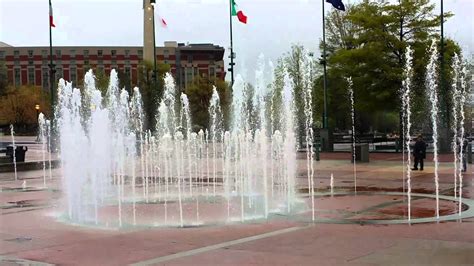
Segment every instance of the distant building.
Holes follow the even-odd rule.
[[[108,75],[113,68],[119,70],[130,79],[131,87],[138,85],[139,65],[143,59],[143,47],[136,46],[124,47],[112,47],[60,46],[54,46],[53,51],[53,61],[56,71],[55,81],[61,78],[72,81],[75,86],[89,69],[102,70]],[[156,47],[156,55],[158,63],[170,65],[171,71],[175,78],[178,86],[183,89],[198,76],[224,80],[226,75],[223,58],[225,51],[223,47],[211,44],[186,44],[166,41],[164,47]],[[49,88],[49,47],[16,47],[0,42],[0,61],[4,61],[7,68],[8,83],[15,86],[28,85],[41,86],[45,89]]]

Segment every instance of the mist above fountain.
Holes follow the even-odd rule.
[[[60,141],[66,213],[63,217],[72,223],[117,226],[136,225],[181,226],[222,223],[266,218],[275,213],[290,213],[301,209],[301,201],[295,196],[296,146],[294,127],[294,106],[292,85],[289,79],[285,79],[284,93],[280,95],[285,112],[277,128],[267,129],[263,92],[257,92],[252,104],[261,108],[256,125],[250,124],[251,114],[245,100],[249,87],[239,75],[234,86],[233,115],[231,130],[225,132],[219,96],[215,88],[209,105],[210,123],[208,130],[193,132],[189,102],[185,94],[179,95],[172,76],[166,74],[164,94],[158,107],[157,124],[154,132],[144,130],[144,114],[139,89],[135,88],[131,97],[126,90],[118,88],[117,73],[112,69],[108,89],[104,97],[96,87],[93,72],[89,71],[85,76],[84,90],[74,89],[70,83],[60,80],[58,90],[59,99],[56,111]]]

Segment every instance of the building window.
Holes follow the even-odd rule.
[[[58,79],[63,78],[63,70],[60,66],[59,69],[57,66],[56,71],[56,76],[55,80],[60,80]]]
[[[58,56],[60,59],[61,55],[61,50],[56,50],[55,52],[57,57]]]
[[[116,60],[112,60],[111,63],[112,67],[117,67],[117,61]]]
[[[75,59],[71,59],[70,62],[71,65],[75,65],[76,64],[76,60]]]
[[[130,78],[131,78],[131,71],[130,67],[126,66],[128,67],[125,67],[125,75]]]
[[[70,56],[71,58],[75,58],[76,55],[76,51],[74,50],[70,50]]]
[[[46,89],[49,87],[49,69],[47,68],[42,68],[42,86],[45,90]]]
[[[17,50],[14,51],[14,56],[15,58],[19,57],[19,51]]]
[[[102,56],[103,54],[103,50],[98,50],[97,52],[98,56]]]
[[[131,68],[128,66],[126,66],[124,71],[125,73],[125,77],[126,77],[124,81],[125,82],[127,87],[130,88],[131,86]]]
[[[0,51],[0,59],[3,59],[5,56],[5,51]]]
[[[130,60],[125,60],[125,65],[130,65]]]
[[[187,57],[188,61],[188,63],[192,63],[193,59],[193,56],[192,55],[188,55]]]
[[[116,50],[111,50],[111,54],[112,56],[116,56]]]
[[[84,50],[83,53],[84,57],[88,57],[89,55],[89,50]]]
[[[35,83],[35,73],[34,68],[28,68],[28,84],[30,85],[34,85]]]
[[[34,61],[32,60],[28,60],[28,64],[30,65],[34,65]]]
[[[143,50],[138,50],[138,57],[141,59],[143,56]]]
[[[89,67],[90,65],[89,60],[84,60],[84,67]]]
[[[73,84],[77,86],[77,71],[76,67],[70,67],[70,80]]]
[[[41,51],[43,59],[48,57],[48,51],[47,50],[43,50]]]
[[[125,50],[125,57],[129,57],[130,54],[130,50],[126,49],[128,50]]]
[[[191,83],[193,80],[193,76],[194,72],[193,68],[186,68],[186,82],[185,80],[186,84],[187,84]]]
[[[98,60],[98,64],[99,66],[103,66],[103,60]]]
[[[209,77],[211,78],[215,78],[215,68],[214,67],[210,67],[209,70]]]
[[[19,86],[21,85],[21,72],[20,68],[15,68],[14,71],[14,75],[15,83],[14,85],[18,87]]]
[[[166,49],[164,51],[164,58],[167,59],[169,58],[169,51],[170,50]]]
[[[33,57],[33,50],[28,50],[28,55],[29,57]]]

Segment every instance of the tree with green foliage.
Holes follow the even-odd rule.
[[[347,85],[344,78],[352,75],[354,86],[358,127],[359,131],[371,131],[381,115],[392,117],[394,113],[400,113],[400,92],[405,61],[405,50],[409,45],[413,50],[414,77],[412,92],[412,100],[418,104],[413,106],[416,119],[421,123],[423,119],[427,121],[427,116],[421,117],[427,110],[425,105],[426,101],[425,75],[428,56],[427,52],[433,38],[438,38],[437,32],[440,22],[440,16],[434,13],[435,6],[428,0],[406,0],[395,3],[386,3],[382,4],[371,1],[365,0],[357,5],[349,5],[345,13],[334,10],[326,18],[327,22],[328,80],[328,101],[330,127],[343,127],[346,121],[343,117],[348,116],[347,107],[340,107],[343,94],[347,95]],[[445,116],[449,118],[449,92],[441,91],[440,95]],[[449,55],[456,49],[448,47],[455,43],[446,42],[445,55],[449,63]],[[322,82],[318,80],[316,89],[318,98],[322,98]],[[450,72],[447,62],[446,76]],[[444,16],[448,18],[452,15],[448,13]],[[384,129],[390,130],[385,124]],[[344,106],[348,102],[344,99]]]
[[[48,118],[50,114],[50,108],[49,95],[41,87],[33,86],[23,86],[17,87],[9,86],[6,91],[6,94],[0,98],[0,116],[5,123],[10,124],[14,124],[16,128],[23,131],[38,124],[37,112],[35,108],[36,104],[40,105],[40,111],[44,113]]]
[[[139,86],[143,101],[143,107],[145,115],[145,129],[155,130],[156,122],[156,116],[159,103],[163,93],[164,81],[164,77],[166,73],[170,71],[170,66],[167,64],[157,64],[157,84],[155,84],[153,76],[153,64],[147,61],[143,61],[139,66]]]
[[[220,98],[221,109],[223,113],[224,128],[228,129],[230,125],[230,113],[229,115],[231,104],[231,91],[228,84],[224,81],[216,79],[210,79],[206,77],[198,77],[186,86],[185,93],[188,97],[192,115],[193,131],[197,131],[207,129],[209,126],[209,105],[213,90],[213,86],[215,86]]]

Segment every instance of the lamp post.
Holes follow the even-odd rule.
[[[36,116],[38,123],[38,132],[36,141],[37,141],[41,140],[39,138],[40,133],[39,135],[40,128],[39,130],[39,123],[38,118],[39,120],[39,114],[40,106],[39,104],[35,104]]]
[[[37,104],[36,103],[35,108],[37,116],[38,119],[39,115],[40,106],[41,105]]]
[[[153,84],[154,89],[156,89],[157,81],[157,71],[156,52],[156,47],[155,28],[155,8],[156,0],[150,0],[150,3],[152,7],[153,14],[152,18],[153,28],[153,76],[152,74],[153,78],[154,86]]]

